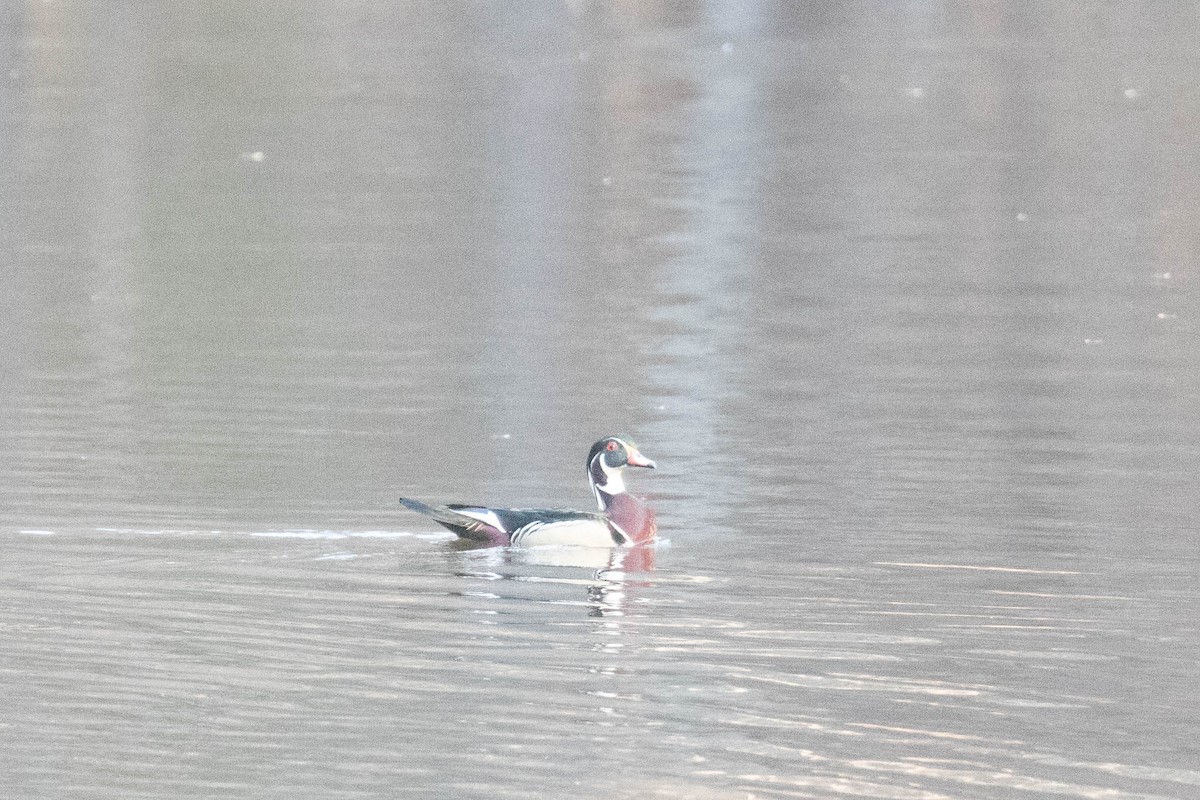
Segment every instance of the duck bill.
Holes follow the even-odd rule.
[[[631,466],[655,469],[656,465],[654,461],[646,458],[638,451],[631,448],[627,454],[627,464]]]

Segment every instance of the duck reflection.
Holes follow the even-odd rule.
[[[589,617],[622,616],[631,598],[631,590],[649,585],[649,581],[635,576],[655,571],[655,546],[651,544],[610,548],[565,546],[525,547],[492,547],[460,540],[451,546],[461,554],[463,570],[457,573],[460,577],[527,584],[578,586],[583,590],[583,596],[537,598],[544,602],[563,604],[578,604],[587,607]],[[494,598],[504,596],[497,592],[489,592],[488,596]],[[536,599],[523,594],[522,599]]]

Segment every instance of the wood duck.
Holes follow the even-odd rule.
[[[610,436],[597,441],[587,455],[587,470],[592,489],[599,505],[599,513],[556,509],[508,509],[458,504],[430,506],[419,501],[402,497],[398,501],[409,509],[425,515],[463,538],[501,545],[539,545],[558,544],[600,547],[635,545],[650,541],[654,537],[656,528],[654,512],[640,499],[626,493],[622,471],[629,466],[656,469],[656,464],[643,456],[632,442],[625,438]]]

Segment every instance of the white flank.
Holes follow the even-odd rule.
[[[607,525],[598,520],[582,519],[547,522],[533,522],[519,528],[512,533],[511,543],[527,546],[554,545],[571,545],[589,547],[612,547],[616,544]]]
[[[454,513],[473,518],[492,526],[502,532],[506,532],[498,517],[493,510],[469,510],[455,509]]]

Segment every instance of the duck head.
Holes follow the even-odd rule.
[[[657,468],[655,462],[644,457],[627,437],[609,436],[598,441],[591,447],[587,459],[587,468],[590,481],[601,511],[606,510],[612,498],[624,492],[623,470],[627,467]]]

